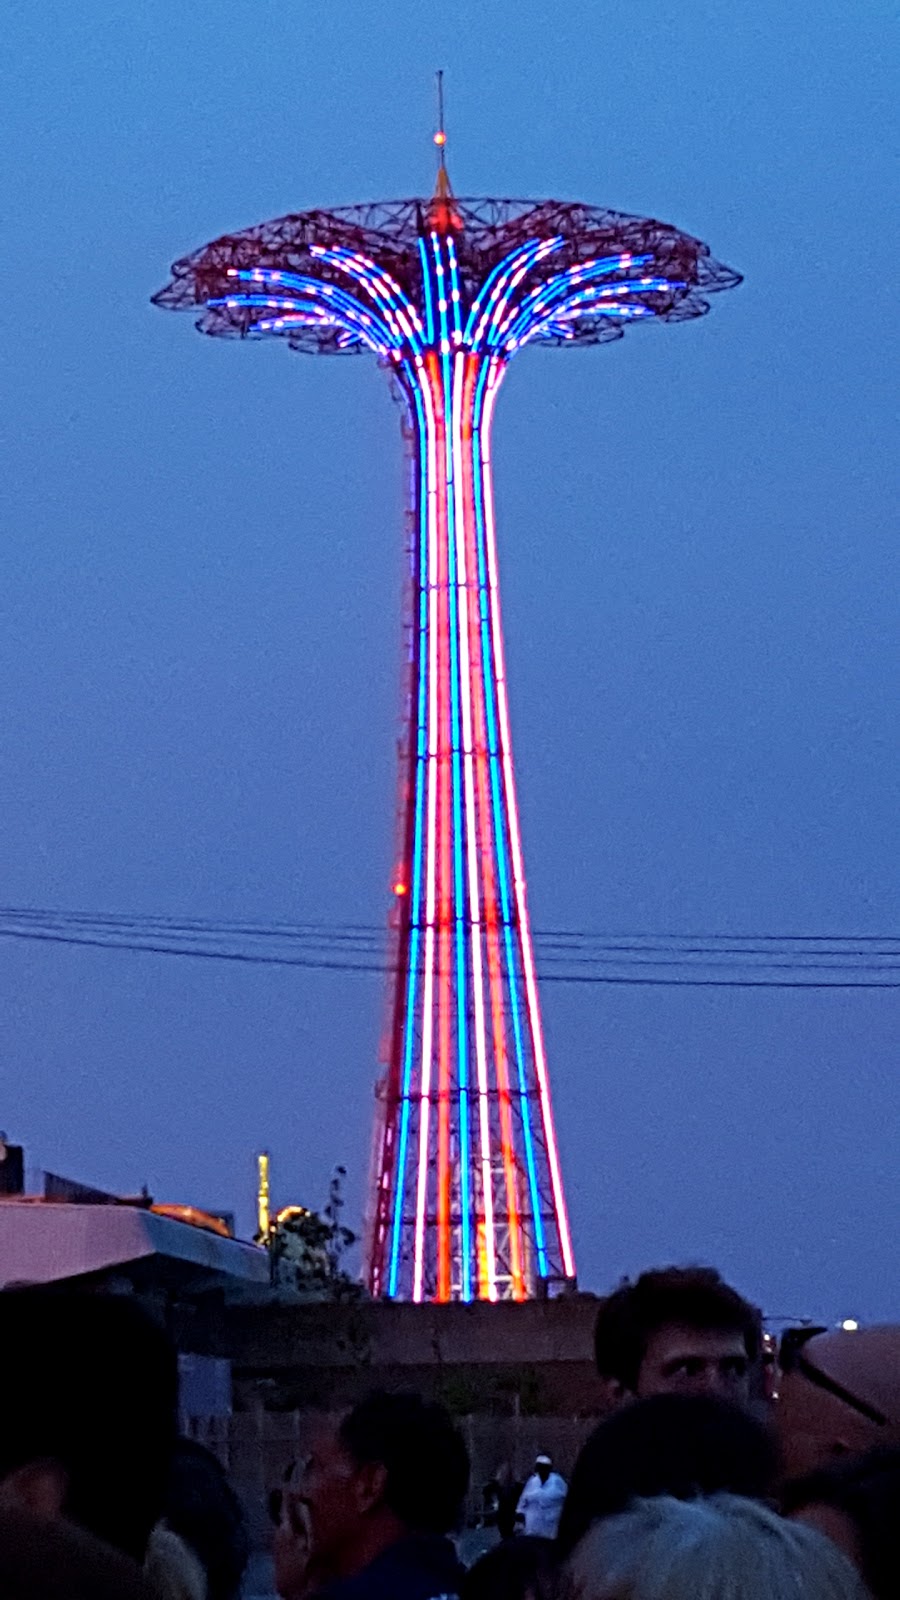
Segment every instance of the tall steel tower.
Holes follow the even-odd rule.
[[[499,388],[512,356],[529,344],[560,346],[606,343],[638,321],[685,321],[707,312],[707,295],[741,281],[696,239],[664,223],[577,204],[454,197],[448,178],[440,126],[438,183],[432,198],[293,214],[220,238],[174,264],[172,281],[154,298],[157,306],[201,311],[196,326],[210,335],[254,340],[274,337],[296,350],[318,354],[373,353],[391,376],[405,407],[412,459],[408,659],[401,777],[402,850],[394,881],[395,937],[389,1041],[377,1094],[376,1153],[365,1271],[372,1295],[417,1300],[521,1299],[562,1288],[576,1275],[553,1119],[530,926],[511,746],[491,472],[491,425]]]

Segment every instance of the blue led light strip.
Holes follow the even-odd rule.
[[[457,464],[454,460],[452,414],[453,379],[448,311],[448,273],[442,259],[441,239],[434,233],[430,234],[434,259],[439,321],[446,454],[448,573],[450,624],[451,718],[453,823],[453,855],[458,1059],[457,1064],[458,1083],[461,1240],[461,1299],[471,1300],[471,1213],[466,935],[466,897],[464,867],[464,821],[462,789],[457,574],[457,540],[454,487]]]
[[[453,323],[453,337],[452,341],[455,347],[461,345],[462,341],[461,306],[461,290],[456,250],[452,235],[447,238],[447,248],[450,276],[450,311]]]
[[[363,254],[341,247],[329,247],[310,245],[310,254],[317,258],[344,268],[349,274],[365,284],[370,290],[398,309],[402,309],[416,329],[421,333],[422,327],[417,310],[398,283],[388,271]]]
[[[524,329],[535,316],[541,315],[599,279],[643,263],[651,258],[647,256],[635,257],[621,255],[578,264],[556,275],[531,291],[520,304],[509,311],[498,330],[497,339],[519,339],[519,329]]]
[[[398,345],[406,340],[415,355],[422,352],[422,325],[416,310],[395,280],[367,257],[343,248],[328,249],[313,245],[310,249],[310,254],[328,264],[336,266],[361,284],[372,299],[378,306]]]
[[[419,617],[416,789],[411,892],[411,931],[404,1026],[400,1128],[395,1175],[395,1187],[387,1294],[394,1299],[397,1293],[403,1232],[403,1208],[406,1185],[413,1062],[415,1048],[418,969],[422,930],[423,826],[428,743],[427,739],[428,515],[428,461],[427,432],[418,376],[409,362],[404,362],[403,368],[407,389],[415,409],[419,446],[417,498],[419,517]]]
[[[434,297],[431,279],[431,264],[426,241],[421,235],[418,242],[424,297],[426,319],[425,324],[425,336],[428,343],[433,344],[436,338],[436,331],[434,313]]]
[[[514,270],[508,273],[497,284],[491,299],[497,302],[490,307],[487,329],[487,348],[491,349],[497,346],[507,318],[515,313],[509,310],[510,298],[530,269],[560,246],[559,239],[540,242],[532,251],[522,254]]]
[[[551,253],[562,244],[561,236],[550,240],[533,239],[511,252],[497,264],[487,278],[471,308],[464,332],[464,342],[473,352],[482,349],[484,335],[496,317],[496,306],[509,282],[522,267],[528,268],[544,256]]]
[[[336,286],[311,277],[285,272],[273,272],[258,269],[231,269],[229,275],[243,282],[268,283],[298,290],[312,307],[331,315],[378,354],[387,354],[388,350],[397,344],[397,337],[379,315],[368,311],[354,296]],[[297,310],[306,309],[301,302]]]
[[[499,374],[503,368],[486,360],[478,377],[474,403],[473,448],[473,473],[479,581],[479,606],[493,824],[500,893],[503,936],[521,1120],[531,1209],[540,1276],[547,1277],[547,1258],[528,1094],[520,995],[513,938],[513,922],[509,881],[507,818],[504,802],[495,701],[496,677],[491,630],[491,610],[498,597],[491,597],[486,558],[483,496],[485,466],[482,446],[482,429],[485,387],[494,369]]]

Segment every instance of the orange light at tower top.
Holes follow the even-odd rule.
[[[741,281],[698,240],[664,223],[578,204],[455,198],[445,164],[446,133],[439,76],[438,175],[432,198],[294,214],[223,237],[178,262],[156,304],[195,311],[202,332],[247,341],[272,337],[308,353],[370,352],[388,370],[403,399],[413,451],[406,727],[401,763],[402,850],[393,879],[396,956],[391,968],[391,1024],[377,1106],[375,1175],[367,1240],[367,1282],[372,1295],[411,1299],[520,1299],[574,1282],[575,1269],[553,1115],[529,916],[513,762],[500,604],[491,460],[491,426],[499,389],[513,355],[529,344],[558,347],[608,342],[639,321],[683,321],[706,314],[709,294]]]

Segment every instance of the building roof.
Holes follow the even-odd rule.
[[[80,1204],[12,1198],[0,1200],[0,1288],[27,1283],[46,1283],[129,1269],[156,1268],[162,1276],[203,1281],[209,1287],[239,1280],[247,1284],[268,1285],[270,1264],[264,1250],[137,1206]]]

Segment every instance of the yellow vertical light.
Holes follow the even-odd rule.
[[[270,1231],[270,1197],[269,1176],[270,1158],[268,1152],[260,1152],[257,1159],[258,1167],[257,1216],[258,1234],[261,1242],[267,1242]]]

